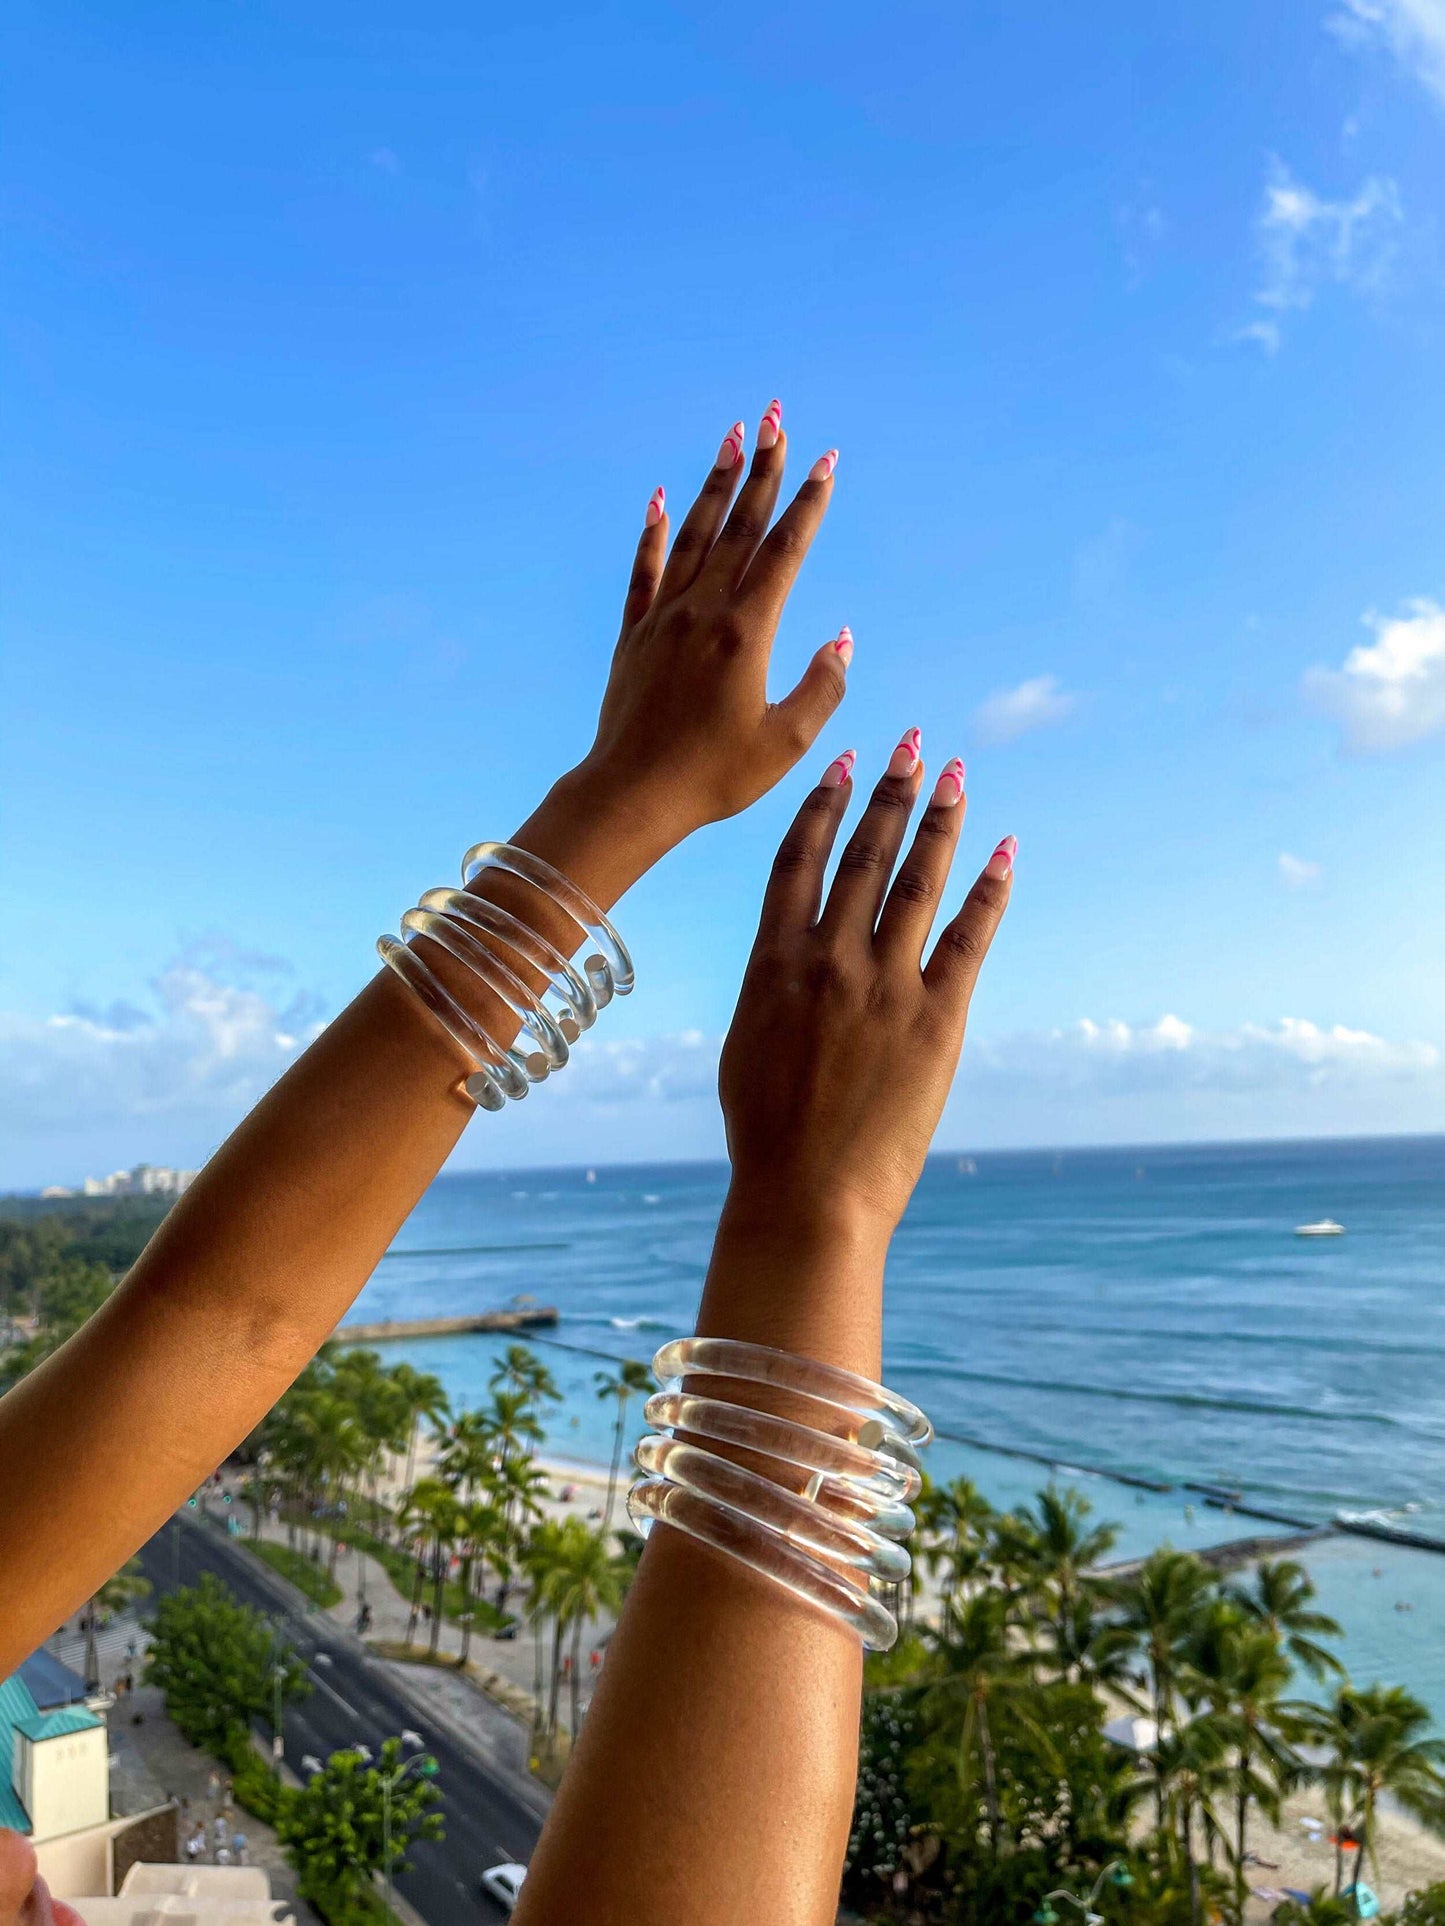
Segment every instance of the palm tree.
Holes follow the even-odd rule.
[[[1327,1708],[1301,1707],[1300,1727],[1328,1749],[1328,1758],[1318,1770],[1339,1829],[1345,1824],[1359,1841],[1353,1878],[1356,1884],[1366,1857],[1379,1878],[1374,1833],[1380,1799],[1386,1796],[1437,1834],[1445,1835],[1445,1741],[1425,1737],[1432,1722],[1428,1708],[1403,1688],[1375,1685],[1360,1689],[1347,1684],[1340,1687]],[[1343,1873],[1342,1853],[1336,1849],[1336,1892]]]
[[[523,1393],[528,1400],[535,1403],[543,1399],[560,1402],[561,1395],[549,1370],[527,1346],[514,1342],[500,1355],[489,1381],[489,1388],[514,1390]]]
[[[1271,1628],[1245,1613],[1234,1597],[1218,1599],[1207,1614],[1188,1651],[1194,1685],[1213,1710],[1221,1732],[1234,1753],[1233,1777],[1234,1825],[1231,1852],[1234,1870],[1236,1918],[1242,1923],[1248,1894],[1246,1870],[1247,1832],[1250,1809],[1256,1804],[1273,1823],[1277,1823],[1281,1793],[1300,1776],[1302,1765],[1286,1738],[1302,1708],[1281,1699],[1293,1671]]]
[[[407,1416],[406,1462],[403,1483],[406,1488],[412,1487],[421,1424],[424,1420],[439,1426],[449,1413],[449,1400],[440,1379],[434,1375],[420,1372],[406,1362],[392,1367],[391,1376],[401,1394]]]
[[[932,1576],[942,1569],[945,1573],[944,1603],[952,1602],[981,1569],[987,1532],[996,1514],[970,1479],[962,1475],[944,1486],[936,1484],[925,1474],[923,1487],[913,1505],[923,1543],[922,1559]]]
[[[1118,1541],[1118,1526],[1103,1524],[1089,1526],[1092,1506],[1080,1492],[1051,1485],[1037,1494],[1036,1510],[1021,1506],[1016,1513],[1026,1533],[1029,1557],[1042,1588],[1044,1609],[1053,1616],[1055,1645],[1061,1650],[1066,1648],[1075,1607],[1090,1591],[1099,1592],[1099,1581],[1093,1570]]]
[[[570,1625],[572,1637],[570,1689],[571,1733],[575,1742],[580,1722],[580,1666],[582,1629],[587,1621],[619,1608],[623,1591],[622,1576],[608,1548],[605,1532],[590,1530],[580,1518],[569,1517],[562,1526],[554,1569],[552,1599],[560,1621]]]
[[[438,1471],[449,1487],[467,1496],[473,1496],[478,1489],[490,1485],[496,1466],[497,1451],[488,1415],[480,1411],[462,1411],[440,1435],[441,1450],[438,1460]]]
[[[1056,1764],[1054,1749],[1038,1718],[1040,1689],[1033,1677],[1030,1659],[1012,1634],[1007,1599],[999,1588],[988,1588],[966,1599],[951,1602],[938,1629],[928,1634],[936,1655],[939,1675],[922,1692],[922,1710],[940,1736],[948,1735],[954,1743],[957,1787],[965,1805],[972,1804],[980,1787],[990,1849],[996,1856],[1003,1846],[1003,1818],[998,1763],[1000,1732],[1006,1729],[1032,1746],[1045,1760]]]
[[[1344,1669],[1336,1655],[1317,1642],[1322,1637],[1342,1637],[1342,1629],[1334,1619],[1310,1607],[1317,1590],[1298,1560],[1262,1560],[1253,1572],[1254,1585],[1234,1588],[1233,1595],[1246,1613],[1267,1627],[1274,1640],[1314,1677],[1322,1679],[1329,1673],[1342,1674]]]
[[[463,1622],[463,1643],[460,1657],[463,1667],[468,1661],[473,1630],[474,1572],[487,1558],[502,1547],[504,1526],[500,1510],[493,1503],[481,1502],[462,1506],[458,1516],[458,1540],[461,1563],[460,1579],[466,1607]]]
[[[646,1397],[653,1390],[655,1382],[649,1367],[640,1361],[628,1359],[621,1362],[614,1373],[602,1369],[593,1373],[599,1400],[617,1399],[617,1411],[606,1504],[601,1528],[604,1536],[610,1528],[622,1455],[627,1404],[633,1394]]]
[[[543,1514],[542,1500],[551,1492],[548,1479],[529,1456],[505,1458],[497,1467],[490,1488],[491,1499],[501,1508],[503,1520],[502,1545],[505,1556],[493,1560],[500,1576],[496,1602],[498,1609],[504,1611],[510,1583],[512,1561],[524,1542],[530,1525]]]
[[[1199,1859],[1195,1852],[1194,1833],[1196,1814],[1202,1823],[1206,1852],[1224,1834],[1217,1815],[1216,1801],[1227,1795],[1231,1785],[1227,1729],[1215,1714],[1202,1711],[1163,1734],[1155,1748],[1154,1786],[1167,1788],[1166,1814],[1185,1864],[1192,1920],[1199,1926],[1203,1916]]]
[[[1165,1546],[1152,1553],[1120,1592],[1120,1626],[1131,1635],[1145,1658],[1156,1737],[1153,1753],[1157,1829],[1163,1831],[1166,1821],[1166,1773],[1164,1741],[1175,1723],[1177,1682],[1186,1641],[1195,1630],[1213,1584],[1213,1575],[1198,1557]]]

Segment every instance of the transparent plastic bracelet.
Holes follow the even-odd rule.
[[[765,1384],[841,1407],[866,1421],[874,1419],[882,1431],[891,1431],[913,1443],[926,1446],[933,1434],[930,1422],[919,1408],[880,1384],[852,1372],[766,1346],[722,1338],[695,1337],[671,1341],[655,1354],[652,1371],[666,1389],[694,1375],[715,1375]],[[862,1442],[875,1442],[873,1437],[863,1437]]]
[[[544,895],[576,928],[579,941],[590,936],[602,953],[588,956],[580,972],[554,943],[508,911],[465,890],[432,889],[402,918],[403,940],[387,934],[378,939],[377,952],[476,1066],[463,1082],[466,1092],[480,1108],[496,1111],[566,1064],[571,1046],[613,996],[630,993],[636,979],[631,958],[612,924],[584,893],[543,860],[507,844],[483,843],[469,850],[463,864],[464,882],[492,868],[516,876]],[[414,942],[419,938],[446,951],[510,1011],[536,1049],[502,1045],[458,1001]],[[539,993],[513,969],[503,950],[544,978],[547,988]]]
[[[631,958],[621,937],[597,905],[551,865],[527,851],[503,843],[485,842],[473,846],[463,858],[463,883],[469,884],[488,868],[503,871],[531,884],[573,919],[581,932],[592,937],[602,954],[587,957],[582,964],[600,1010],[614,996],[631,993],[635,980]]]
[[[653,1371],[665,1388],[647,1400],[644,1417],[666,1435],[643,1438],[633,1456],[645,1476],[629,1496],[629,1513],[644,1533],[661,1521],[733,1556],[849,1626],[872,1649],[886,1649],[896,1639],[896,1621],[868,1587],[898,1585],[912,1567],[901,1543],[915,1522],[906,1501],[922,1487],[917,1448],[933,1434],[923,1413],[879,1384],[829,1365],[766,1347],[719,1339],[688,1339],[662,1346],[653,1359]],[[817,1425],[738,1401],[737,1386],[762,1386],[817,1409]],[[732,1397],[703,1395],[691,1387],[711,1377],[728,1380]],[[775,1474],[741,1464],[713,1444],[747,1452]]]
[[[892,1453],[913,1453],[906,1441],[883,1439],[874,1449],[753,1408],[682,1392],[661,1392],[648,1399],[643,1412],[648,1424],[739,1447],[832,1479],[863,1494],[905,1504],[921,1490],[921,1469],[915,1460],[899,1462]]]
[[[903,1546],[864,1523],[841,1520],[820,1502],[795,1494],[761,1475],[682,1440],[651,1435],[640,1440],[634,1456],[638,1468],[718,1502],[725,1503],[786,1536],[794,1544],[817,1555],[851,1565],[882,1581],[897,1582],[909,1574],[911,1558]]]
[[[867,1649],[886,1650],[896,1641],[897,1622],[884,1604],[840,1573],[756,1522],[749,1514],[660,1478],[645,1480],[633,1487],[628,1498],[629,1515],[645,1536],[651,1523],[664,1523],[731,1556],[842,1623],[857,1634]]]

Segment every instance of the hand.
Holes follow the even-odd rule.
[[[836,450],[821,457],[770,533],[768,526],[779,494],[787,448],[776,400],[764,416],[750,473],[728,514],[743,464],[743,424],[732,429],[667,554],[668,521],[660,488],[653,497],[637,553],[594,745],[577,773],[594,807],[606,810],[619,800],[654,860],[698,827],[741,811],[776,784],[809,748],[843,695],[853,640],[846,629],[817,651],[799,683],[781,702],[770,704],[765,693],[770,654],[782,608],[831,497]]]
[[[923,775],[916,729],[899,745],[842,857],[825,907],[819,915],[824,871],[852,792],[852,751],[837,760],[805,802],[778,853],[763,906],[760,928],[722,1057],[720,1084],[737,1196],[746,1197],[749,1211],[795,1223],[861,1226],[875,1239],[890,1236],[917,1182],[959,1059],[971,994],[1010,895],[1015,839],[1004,838],[924,965],[923,954],[964,820],[963,765],[950,761],[937,781],[905,862],[888,885]]]
[[[84,1926],[80,1915],[65,1902],[52,1899],[45,1881],[37,1873],[35,1851],[28,1840],[12,1830],[0,1829],[0,1926]]]

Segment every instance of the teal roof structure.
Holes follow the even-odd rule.
[[[28,1834],[31,1829],[30,1819],[12,1785],[14,1765],[14,1734],[18,1732],[33,1743],[97,1727],[104,1721],[84,1707],[63,1707],[42,1714],[25,1682],[18,1673],[0,1681],[0,1826]]]
[[[19,1674],[0,1681],[0,1826],[26,1834],[31,1830],[29,1817],[12,1787],[15,1729],[21,1722],[39,1716],[34,1700]]]
[[[58,1709],[15,1721],[15,1728],[32,1741],[41,1741],[99,1727],[104,1721],[84,1707],[70,1707]]]

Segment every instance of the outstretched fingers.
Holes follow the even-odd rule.
[[[838,452],[833,448],[815,462],[799,491],[757,549],[740,587],[743,600],[766,618],[776,622],[831,499]]]
[[[852,793],[852,772],[857,753],[849,748],[829,765],[816,788],[807,796],[776,855],[762,905],[759,934],[761,939],[811,927],[817,918],[821,900],[823,876]]]
[[[891,886],[879,920],[877,939],[880,950],[898,958],[916,971],[946,883],[966,811],[963,762],[955,757],[947,763],[935,783],[910,849]]]
[[[668,596],[679,593],[692,584],[712,548],[741,474],[745,443],[744,423],[737,421],[723,439],[716,460],[688,514],[678,530],[662,576],[661,591]]]
[[[766,534],[778,496],[785,464],[786,441],[781,428],[782,404],[775,398],[761,420],[752,467],[724,526],[701,569],[700,578],[725,593],[735,590]]]
[[[878,915],[917,794],[921,767],[921,731],[916,728],[907,731],[893,752],[885,772],[840,859],[822,918],[823,928],[839,935],[853,926],[871,943]]]
[[[923,975],[927,988],[945,1000],[959,1024],[959,1037],[981,966],[1009,902],[1017,843],[1013,836],[1003,838],[970,891],[960,911],[941,934]]]
[[[665,489],[659,485],[649,499],[624,603],[622,630],[624,635],[645,615],[655,599],[665,565],[668,524],[665,508]]]

